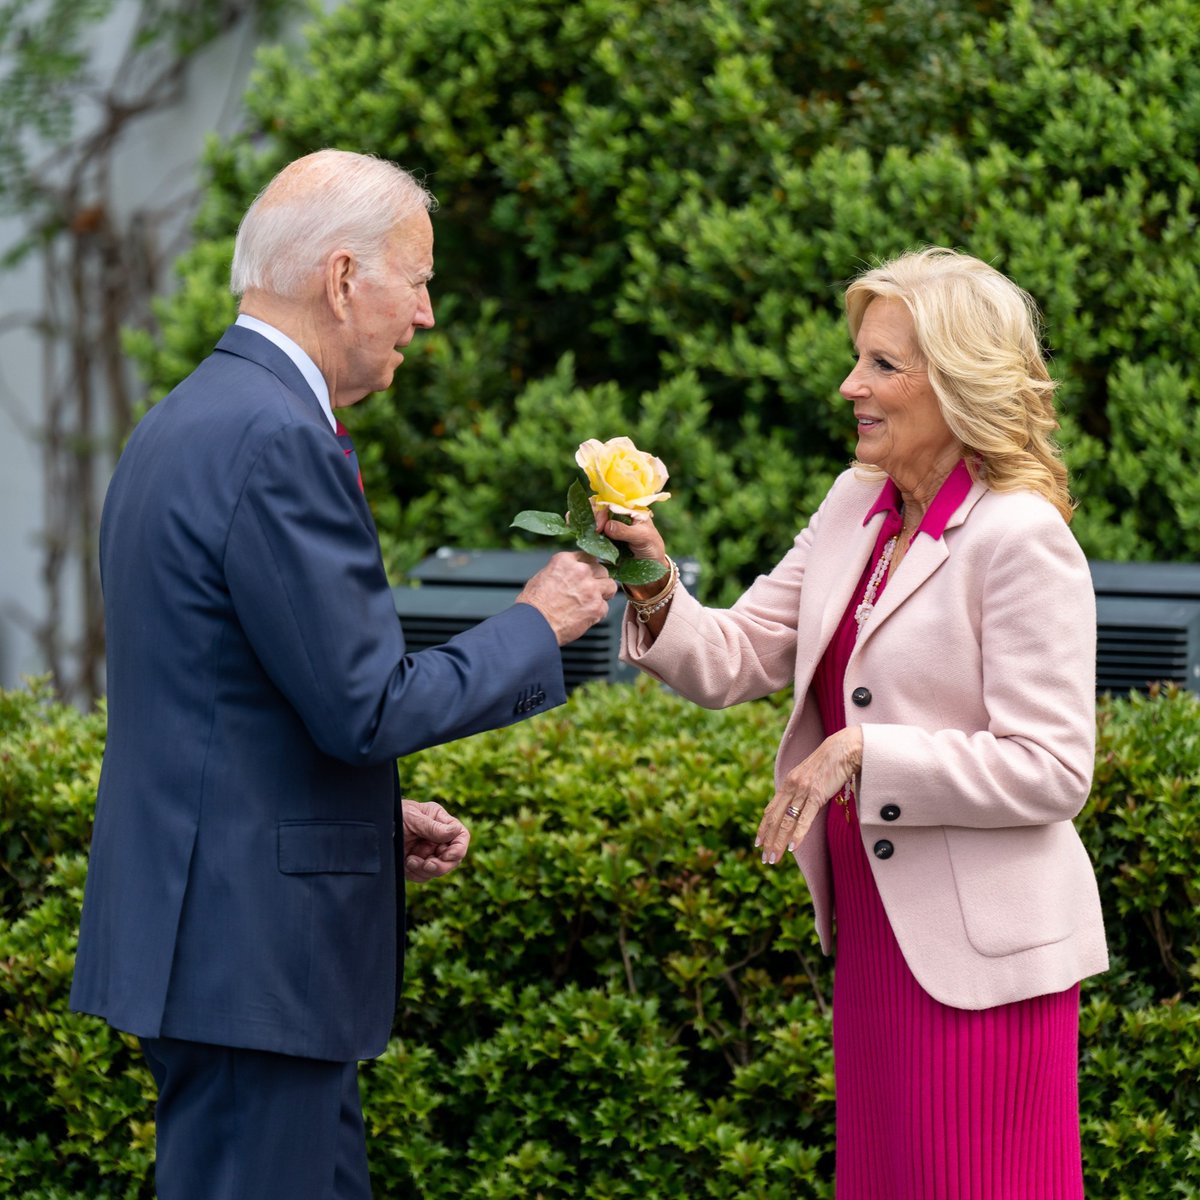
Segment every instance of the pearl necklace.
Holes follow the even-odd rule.
[[[881,583],[890,566],[900,535],[892,535],[885,544],[864,590],[862,600],[855,609],[856,639],[872,614]],[[850,819],[849,804],[851,796],[850,784],[846,783],[834,799],[841,808],[848,823]]]
[[[855,610],[856,635],[860,632],[873,611],[881,582],[889,567],[898,541],[898,535],[894,535],[885,544],[864,591],[862,600]]]

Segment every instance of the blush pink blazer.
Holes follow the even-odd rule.
[[[861,834],[886,911],[909,967],[928,994],[953,1007],[977,1009],[1062,990],[1108,965],[1095,873],[1072,823],[1089,795],[1094,760],[1095,602],[1086,560],[1062,518],[1046,500],[1026,492],[1000,493],[976,482],[938,540],[920,534],[892,578],[852,652],[843,685],[847,721],[862,726],[865,753],[857,792]],[[869,557],[884,515],[862,524],[882,485],[851,470],[842,474],[787,555],[728,610],[707,609],[681,589],[656,640],[627,614],[621,656],[702,706],[718,708],[765,696],[794,681],[796,703],[777,754],[776,783],[821,743],[824,733],[811,683]],[[834,911],[826,836],[827,805],[794,853],[811,892],[822,948],[831,950]],[[880,839],[894,846],[887,859],[872,852]],[[861,687],[871,694],[864,708],[850,698]]]

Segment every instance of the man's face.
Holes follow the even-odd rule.
[[[410,343],[418,328],[432,328],[435,322],[428,285],[433,276],[433,228],[428,214],[422,211],[398,223],[389,236],[377,280],[358,276],[348,317],[342,332],[341,363],[335,380],[332,399],[334,408],[352,404],[367,394],[388,388],[404,357],[402,350]]]

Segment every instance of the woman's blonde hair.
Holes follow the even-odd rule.
[[[932,247],[901,255],[855,278],[844,297],[851,336],[856,339],[867,307],[875,298],[901,301],[912,316],[917,344],[946,423],[964,448],[971,473],[997,491],[1029,490],[1046,497],[1069,523],[1073,509],[1066,471],[1054,435],[1059,426],[1052,398],[1056,385],[1047,372],[1041,345],[1041,318],[1031,297],[1009,279],[979,259],[949,249]]]

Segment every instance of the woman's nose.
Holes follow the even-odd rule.
[[[839,391],[843,398],[850,400],[863,395],[865,390],[860,371],[860,365],[856,364],[840,385]]]

